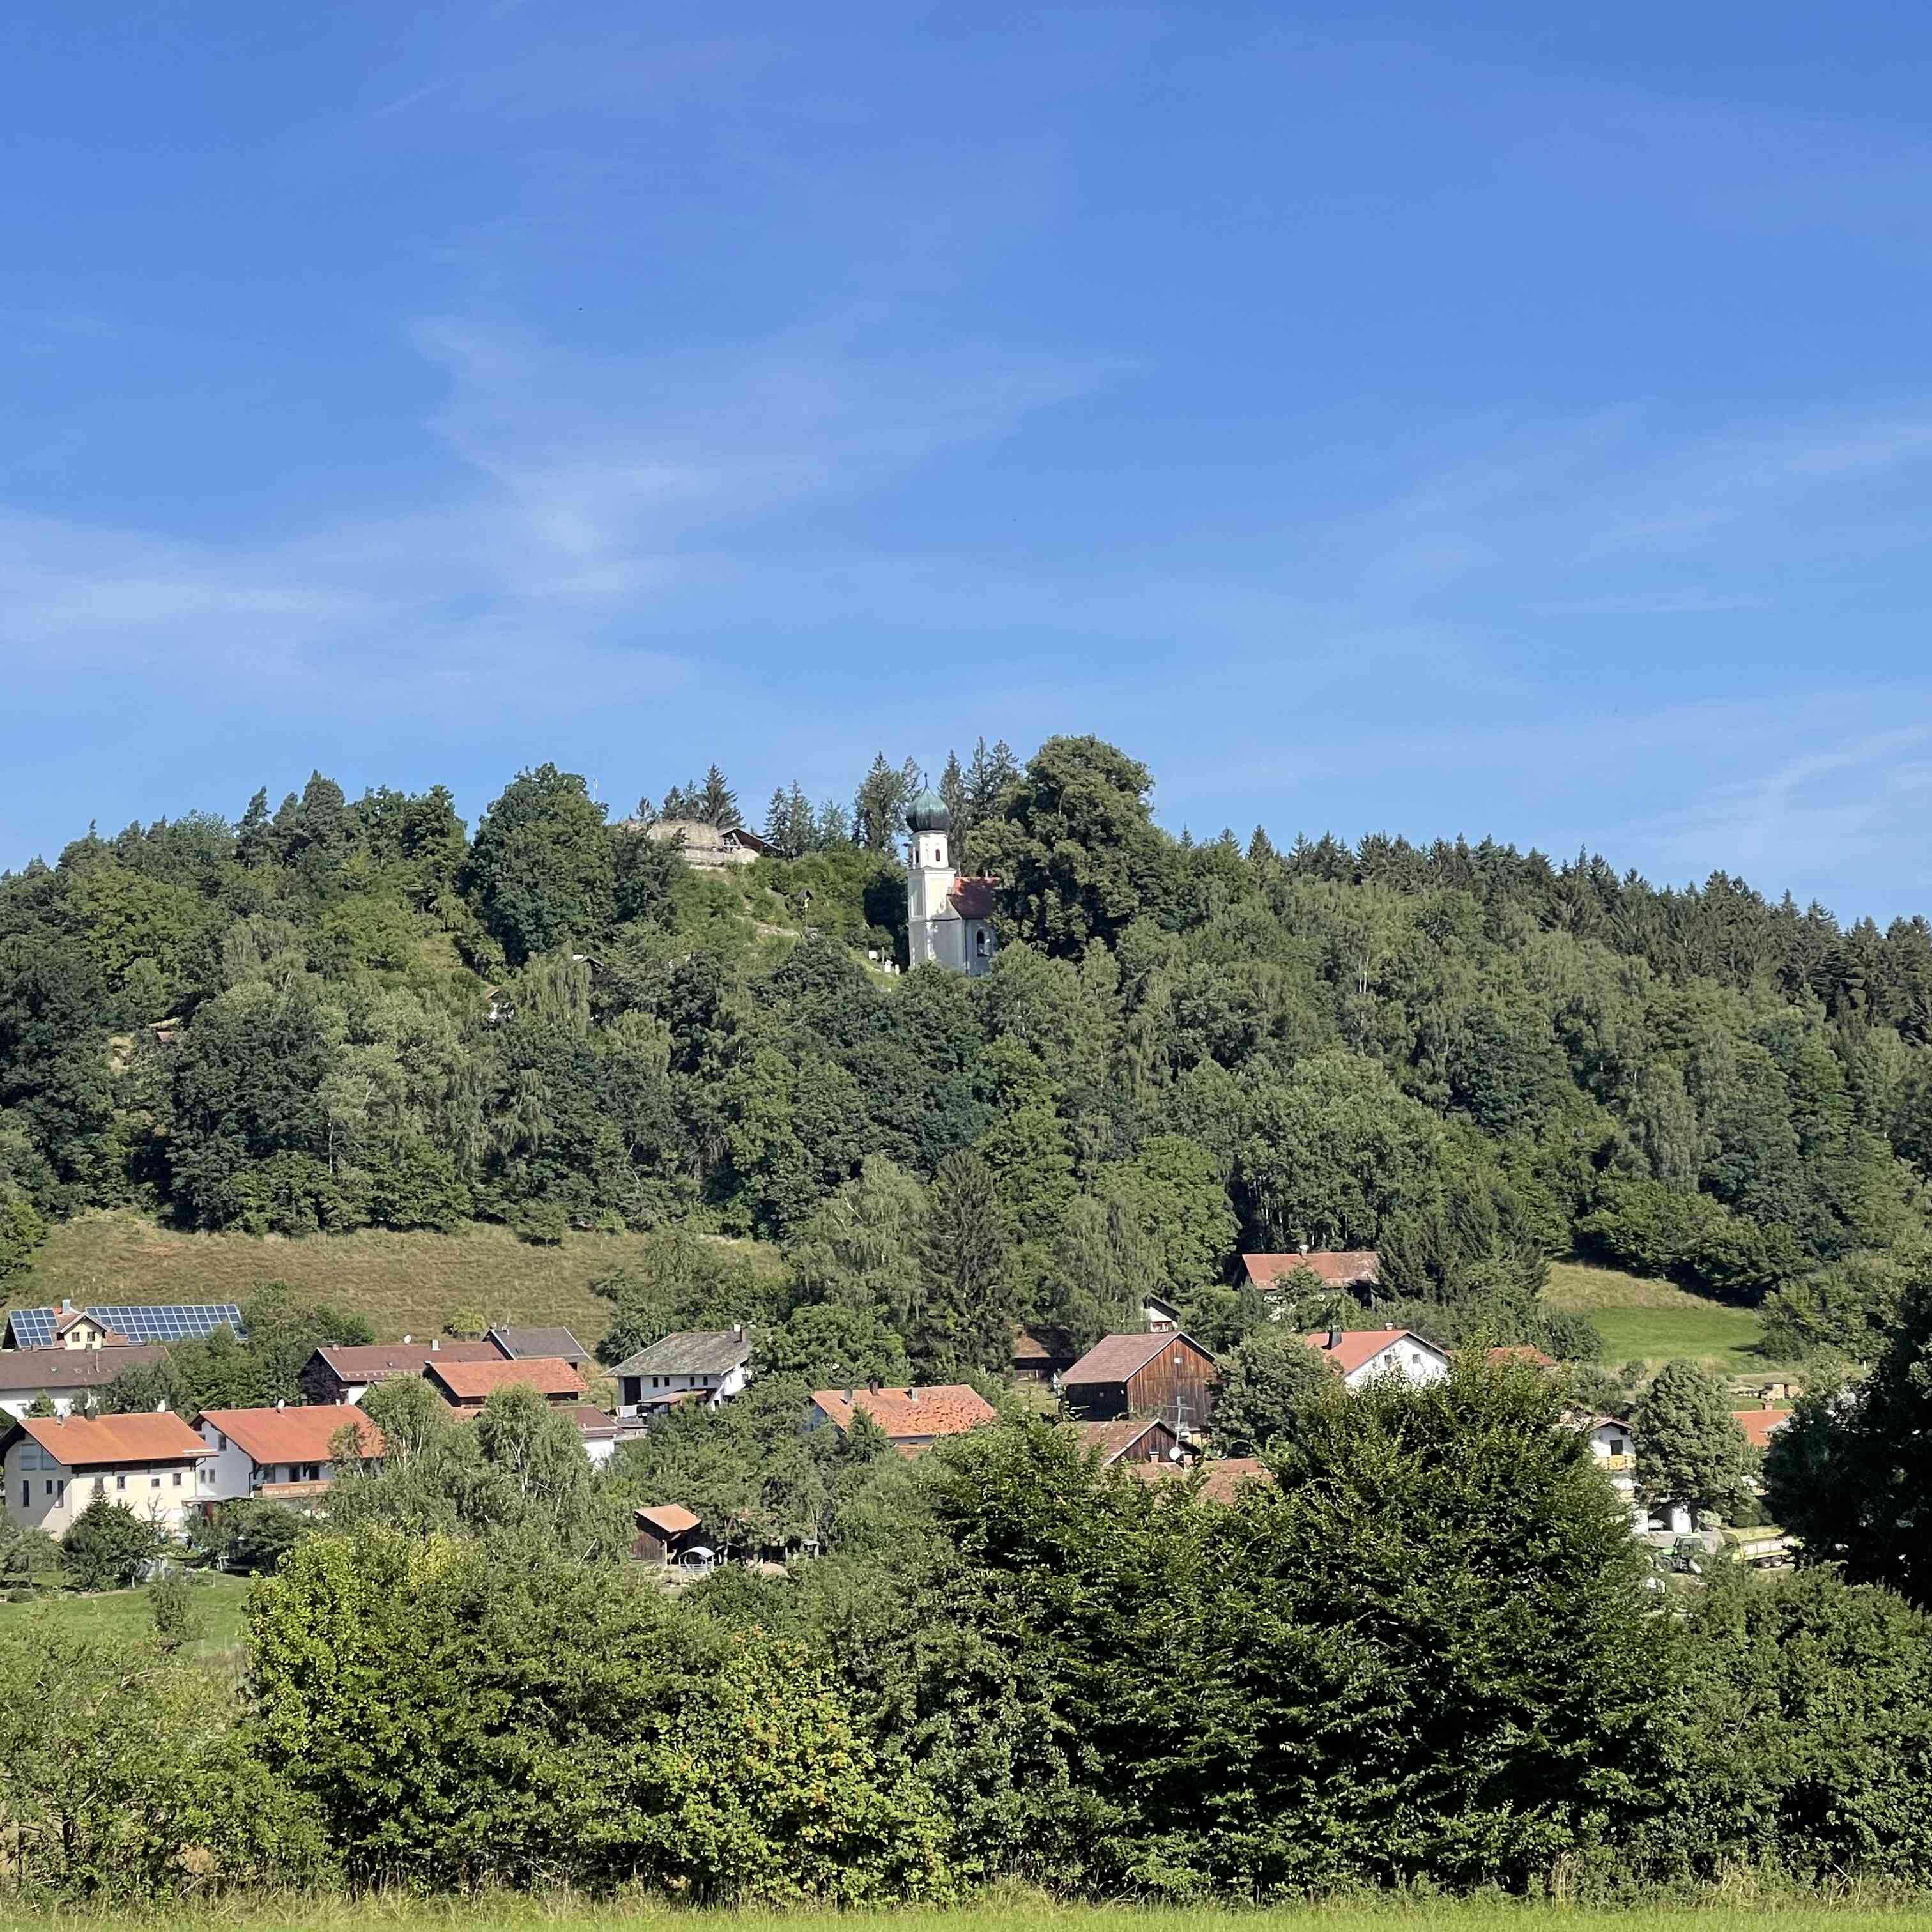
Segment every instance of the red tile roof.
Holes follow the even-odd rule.
[[[346,1428],[356,1430],[364,1456],[374,1456],[382,1453],[380,1430],[358,1408],[343,1404],[203,1411],[197,1419],[229,1437],[258,1464],[320,1463],[330,1460],[332,1442]]]
[[[1049,1366],[1054,1362],[1072,1362],[1077,1353],[1065,1330],[1054,1327],[1038,1326],[1016,1326],[1013,1331],[1011,1358],[1013,1366]]]
[[[97,1418],[23,1418],[16,1425],[68,1468],[97,1467],[196,1460],[213,1454],[179,1414],[170,1412],[150,1412]]]
[[[439,1340],[436,1342],[321,1347],[316,1353],[343,1383],[373,1384],[399,1376],[421,1376],[429,1363],[499,1361],[503,1359],[499,1350],[488,1341]]]
[[[1201,1494],[1208,1500],[1225,1503],[1232,1501],[1242,1486],[1251,1484],[1273,1484],[1274,1475],[1258,1457],[1214,1459],[1201,1466],[1204,1471]],[[1134,1462],[1125,1465],[1144,1480],[1158,1482],[1186,1478],[1193,1466],[1168,1462]]]
[[[1787,1424],[1793,1412],[1790,1408],[1774,1407],[1732,1412],[1753,1448],[1761,1450],[1767,1447],[1772,1436]]]
[[[1212,1356],[1179,1330],[1172,1329],[1152,1332],[1123,1333],[1105,1336],[1062,1376],[1062,1387],[1124,1383],[1156,1358],[1165,1350],[1184,1345],[1212,1360]]]
[[[1336,1366],[1342,1375],[1351,1374],[1372,1360],[1390,1346],[1405,1339],[1413,1340],[1436,1353],[1441,1353],[1436,1346],[1410,1330],[1384,1328],[1367,1330],[1341,1330],[1336,1346],[1330,1348],[1329,1331],[1318,1331],[1305,1335],[1302,1339]]]
[[[952,903],[962,919],[985,920],[991,919],[996,910],[1000,880],[992,877],[957,877],[951,896]]]
[[[1359,1282],[1379,1281],[1379,1256],[1377,1250],[1243,1254],[1241,1258],[1251,1284],[1262,1289],[1272,1286],[1279,1278],[1300,1269],[1308,1269],[1328,1286],[1350,1286]]]
[[[439,1358],[428,1364],[424,1372],[428,1379],[460,1401],[480,1402],[496,1390],[513,1385],[530,1385],[548,1397],[578,1396],[584,1393],[584,1384],[575,1370],[560,1358],[535,1357],[507,1360],[493,1356],[491,1359],[452,1362]]]
[[[1492,1364],[1500,1366],[1514,1362],[1522,1362],[1540,1369],[1556,1369],[1560,1366],[1556,1359],[1539,1348],[1528,1345],[1515,1345],[1490,1348],[1486,1352],[1486,1359]]]
[[[832,1388],[814,1392],[812,1403],[844,1432],[849,1432],[855,1412],[868,1414],[884,1430],[889,1439],[896,1442],[962,1433],[995,1418],[994,1409],[970,1386],[958,1384],[915,1388],[856,1388],[850,1392]]]

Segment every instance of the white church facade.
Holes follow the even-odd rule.
[[[908,853],[908,954],[912,967],[930,962],[974,977],[990,970],[997,944],[992,926],[998,881],[987,878],[962,876],[956,872],[950,849],[950,815],[941,797],[928,788],[918,794],[907,811],[907,824],[911,836]]]

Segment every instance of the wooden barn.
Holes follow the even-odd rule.
[[[1158,1418],[1178,1430],[1206,1428],[1210,1419],[1219,1371],[1213,1355],[1184,1332],[1173,1329],[1155,1333],[1114,1334],[1104,1337],[1061,1376],[1060,1391],[1070,1411],[1085,1420],[1104,1420],[1126,1417]]]

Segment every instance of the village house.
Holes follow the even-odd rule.
[[[1305,1335],[1303,1339],[1341,1374],[1346,1387],[1353,1390],[1381,1376],[1393,1376],[1414,1386],[1425,1386],[1444,1379],[1450,1371],[1448,1352],[1412,1330],[1391,1329],[1347,1330],[1332,1328]]]
[[[694,869],[719,871],[750,865],[774,850],[760,835],[742,826],[723,829],[701,820],[681,818],[658,820],[640,828],[653,842],[667,844],[676,842],[684,863]],[[620,820],[620,829],[639,830],[638,820]]]
[[[454,1360],[440,1355],[424,1364],[424,1378],[460,1415],[481,1411],[491,1394],[514,1385],[532,1388],[554,1406],[573,1409],[582,1404],[585,1390],[581,1378],[571,1365],[559,1359],[537,1358],[520,1360]]]
[[[1179,1312],[1174,1304],[1160,1296],[1150,1293],[1143,1298],[1141,1312],[1143,1327],[1150,1333],[1172,1332],[1178,1330],[1180,1325]]]
[[[668,1564],[701,1546],[702,1526],[699,1517],[682,1505],[670,1504],[638,1507],[633,1515],[638,1533],[631,1546],[631,1555],[638,1560]]]
[[[68,1299],[57,1306],[10,1310],[0,1341],[0,1351],[58,1347],[77,1351],[166,1343],[205,1337],[225,1327],[239,1336],[243,1332],[239,1309],[235,1304],[194,1304],[116,1305],[79,1309]]]
[[[326,1492],[339,1473],[333,1457],[334,1444],[345,1430],[354,1432],[364,1458],[376,1458],[382,1453],[380,1431],[361,1411],[338,1405],[292,1406],[280,1402],[268,1407],[202,1411],[195,1424],[209,1455],[200,1465],[196,1484],[198,1500],[208,1510],[224,1502],[251,1499],[305,1504]]]
[[[1010,1360],[1010,1375],[1015,1382],[1050,1384],[1077,1359],[1079,1353],[1065,1330],[1048,1325],[1019,1325],[1014,1328]]]
[[[618,1414],[620,1417],[646,1416],[692,1400],[715,1408],[741,1392],[748,1382],[752,1342],[742,1324],[725,1330],[681,1331],[665,1336],[633,1354],[610,1371],[619,1385]]]
[[[14,1418],[22,1416],[43,1396],[61,1416],[78,1410],[86,1413],[99,1394],[125,1368],[155,1364],[165,1358],[166,1350],[159,1346],[130,1345],[75,1349],[58,1346],[0,1351],[0,1410]]]
[[[8,1518],[16,1528],[38,1529],[61,1537],[89,1504],[99,1499],[126,1505],[138,1516],[166,1531],[177,1532],[199,1502],[196,1468],[209,1452],[202,1438],[178,1415],[166,1410],[94,1418],[20,1418],[0,1437],[0,1466],[4,1466]]]
[[[1101,1466],[1108,1467],[1123,1463],[1174,1463],[1181,1459],[1180,1438],[1169,1424],[1160,1418],[1127,1417],[1107,1420],[1078,1422],[1073,1426],[1083,1443],[1100,1451]]]
[[[505,1358],[490,1342],[434,1339],[419,1342],[406,1336],[402,1342],[345,1347],[324,1346],[314,1350],[300,1374],[300,1386],[310,1404],[358,1404],[370,1388],[400,1376],[422,1376],[430,1362],[500,1362]]]
[[[484,1339],[492,1345],[505,1359],[552,1358],[564,1360],[581,1375],[592,1365],[593,1355],[568,1328],[560,1326],[525,1326],[499,1324],[489,1328]]]
[[[1158,1418],[1172,1425],[1178,1436],[1207,1427],[1210,1418],[1219,1370],[1211,1354],[1181,1330],[1163,1329],[1150,1333],[1118,1334],[1105,1336],[1060,1377],[1060,1392],[1070,1413],[1085,1420],[1102,1421],[1126,1417]]]
[[[962,1433],[997,1418],[992,1406],[968,1385],[887,1387],[874,1383],[864,1387],[818,1390],[812,1395],[804,1425],[808,1430],[830,1424],[849,1435],[855,1415],[864,1414],[878,1426],[893,1447],[904,1454],[916,1454],[941,1437]]]
[[[1380,1285],[1379,1252],[1373,1250],[1325,1251],[1304,1248],[1287,1253],[1244,1253],[1240,1257],[1249,1283],[1264,1293],[1270,1293],[1282,1279],[1303,1270],[1311,1274],[1324,1287],[1349,1289]]]
[[[1599,1414],[1583,1418],[1580,1424],[1588,1440],[1596,1466],[1605,1474],[1636,1518],[1640,1514],[1635,1491],[1635,1460],[1633,1431],[1629,1423],[1623,1419]]]

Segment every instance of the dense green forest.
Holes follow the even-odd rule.
[[[1094,739],[1054,738],[1023,766],[1000,746],[950,763],[942,784],[966,864],[1000,876],[1002,950],[983,980],[880,970],[904,940],[900,820],[916,770],[877,760],[847,807],[779,786],[761,823],[777,854],[740,874],[698,875],[643,828],[656,814],[735,823],[738,804],[716,768],[616,824],[578,778],[545,766],[518,775],[468,832],[445,790],[356,799],[319,774],[274,811],[260,793],[236,821],[202,812],[83,838],[0,882],[0,1270],[22,1268],[47,1222],[94,1205],[140,1205],[184,1226],[299,1234],[499,1221],[538,1241],[578,1227],[749,1233],[787,1244],[787,1276],[614,1283],[620,1307],[732,1301],[770,1322],[823,1305],[874,1319],[927,1370],[993,1366],[1016,1316],[1096,1333],[1148,1287],[1177,1294],[1210,1340],[1252,1325],[1234,1259],[1241,1247],[1378,1246],[1391,1310],[1425,1304],[1449,1340],[1475,1322],[1565,1342],[1534,1302],[1546,1258],[1576,1250],[1765,1307],[1782,1348],[1868,1354],[1923,1246],[1932,1144],[1932,929],[1921,919],[1850,927],[1717,874],[1700,888],[1659,888],[1586,854],[1565,863],[1488,843],[1174,837],[1154,823],[1148,771]]]

